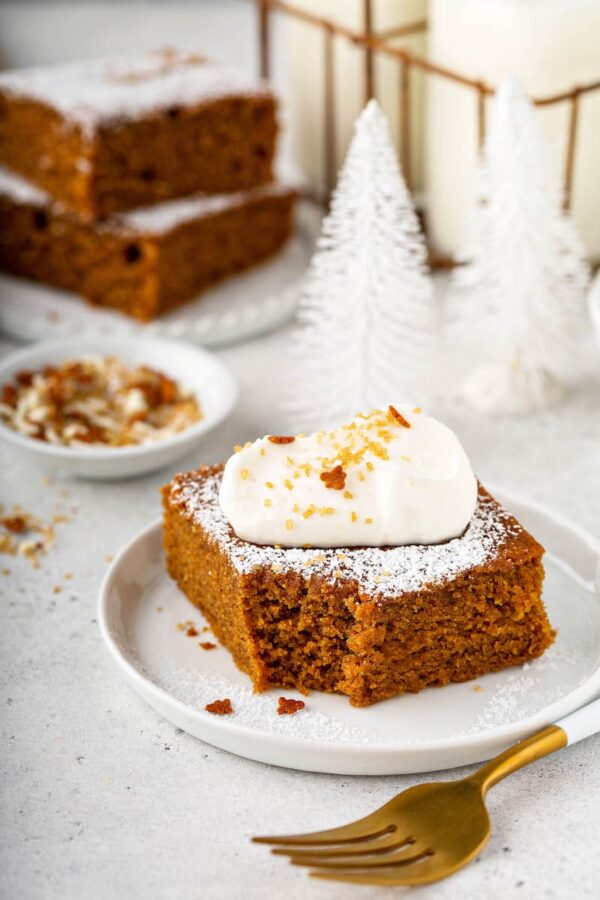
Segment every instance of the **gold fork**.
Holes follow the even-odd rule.
[[[279,845],[272,853],[289,856],[293,864],[311,867],[310,876],[337,881],[382,885],[421,885],[443,879],[463,867],[479,853],[489,838],[490,824],[484,800],[488,789],[513,772],[557,750],[600,731],[600,700],[596,700],[553,725],[547,727],[505,751],[468,777],[451,783],[427,783],[409,788],[369,815],[342,827],[306,834],[253,837],[254,842]]]

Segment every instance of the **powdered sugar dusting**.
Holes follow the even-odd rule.
[[[294,188],[276,182],[272,182],[247,191],[224,194],[197,194],[114,215],[95,225],[96,231],[135,236],[147,234],[164,234],[183,223],[213,216],[230,209],[235,209],[266,198],[288,196],[294,192]],[[56,214],[71,216],[60,203],[56,201],[47,193],[6,169],[0,166],[0,196],[5,196],[16,202],[49,209]]]
[[[230,698],[234,712],[225,719],[255,731],[305,742],[321,741],[330,744],[351,744],[366,745],[392,741],[400,747],[428,744],[428,737],[414,736],[402,711],[403,700],[411,700],[411,696],[395,698],[399,726],[397,734],[382,736],[380,726],[363,728],[329,713],[320,712],[313,704],[321,695],[316,691],[305,697],[291,689],[280,689],[261,694],[254,693],[251,686],[238,683],[226,674],[215,672],[199,672],[194,669],[175,666],[159,674],[142,665],[130,646],[121,645],[122,652],[129,657],[144,676],[191,709],[208,716],[205,706],[215,700]],[[458,731],[450,729],[443,737],[450,739],[484,736],[496,729],[523,721],[563,697],[586,681],[588,675],[580,672],[580,677],[567,686],[563,679],[547,678],[550,671],[563,672],[576,668],[586,654],[586,648],[576,643],[557,643],[547,651],[543,657],[504,674],[493,688],[486,678],[479,680],[484,682],[484,704],[465,729]],[[306,707],[293,716],[277,716],[277,698],[282,695],[304,700]],[[451,703],[457,703],[456,690],[469,691],[471,683],[443,690],[454,690]],[[433,740],[439,740],[440,735],[436,734]]]
[[[216,541],[240,574],[250,573],[261,567],[269,567],[276,571],[300,573],[304,576],[320,576],[332,582],[342,577],[356,581],[360,590],[370,595],[393,596],[422,589],[426,585],[441,584],[491,560],[506,541],[522,532],[521,526],[491,498],[480,494],[474,515],[465,533],[460,537],[439,545],[380,548],[321,549],[283,548],[256,545],[241,541],[233,533],[219,506],[220,472],[210,473],[186,473],[176,477],[171,485],[171,501],[178,505]]]
[[[48,194],[12,172],[0,165],[0,196],[6,196],[18,202],[45,206],[50,205],[52,201]]]
[[[525,664],[511,674],[507,674],[491,693],[480,713],[476,716],[470,727],[459,736],[483,734],[494,728],[514,723],[524,719],[559,699],[565,695],[565,682],[547,687],[549,671],[567,670],[576,671],[577,666],[586,655],[585,648],[574,643],[570,645],[559,642],[548,649],[541,658]],[[574,690],[588,678],[583,672],[578,681],[570,685],[570,690]]]
[[[109,228],[115,229],[122,228],[128,232],[143,233],[164,233],[184,222],[215,215],[226,210],[243,206],[253,201],[265,198],[289,195],[291,188],[275,183],[270,183],[249,191],[216,195],[201,194],[138,209],[112,218]]]
[[[367,732],[343,722],[334,716],[330,716],[311,708],[310,697],[303,697],[295,691],[283,690],[256,695],[249,686],[235,684],[225,675],[203,673],[201,679],[196,672],[181,668],[172,671],[160,679],[159,685],[183,703],[210,716],[208,712],[204,713],[204,706],[216,699],[230,698],[234,712],[226,718],[240,725],[256,730],[304,741],[324,741],[328,743],[363,744],[373,739]],[[305,708],[293,715],[277,715],[277,697],[283,695],[305,700]]]
[[[241,73],[210,61],[196,54],[184,54],[169,49],[130,59],[122,58],[79,61],[66,64],[0,73],[0,90],[14,96],[32,98],[49,106],[80,127],[91,137],[98,125],[113,121],[132,120],[172,107],[187,107],[229,96],[249,96],[270,94],[266,84],[249,79]]]

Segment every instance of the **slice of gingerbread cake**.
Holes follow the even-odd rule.
[[[271,180],[278,126],[275,98],[267,85],[197,55],[166,50],[137,57],[83,61],[0,73],[0,162],[36,185],[83,218],[95,218],[198,192],[222,193],[249,189]]]
[[[362,706],[425,687],[465,681],[537,658],[553,642],[553,632],[542,603],[543,548],[475,479],[465,453],[451,430],[409,405],[360,416],[346,426],[306,437],[269,436],[237,450],[225,467],[205,468],[177,476],[164,489],[164,539],[168,570],[190,601],[203,611],[215,633],[260,692],[274,685],[345,693],[353,705]]]
[[[203,290],[230,275],[241,272],[265,260],[282,248],[292,231],[296,191],[274,182],[249,191],[216,195],[195,195],[112,216],[96,222],[82,220],[66,210],[44,192],[0,167],[0,269],[79,293],[94,305],[113,309],[145,322],[199,295]]]

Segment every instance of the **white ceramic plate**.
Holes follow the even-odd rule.
[[[274,329],[290,318],[295,309],[300,282],[307,268],[318,229],[318,209],[307,204],[300,204],[295,234],[281,252],[270,260],[244,274],[230,278],[192,301],[148,324],[138,323],[118,313],[91,306],[74,294],[24,280],[0,274],[0,330],[23,340],[32,341],[78,336],[157,336],[180,339],[206,346],[214,346],[249,338]]]
[[[47,364],[54,364],[88,355],[116,356],[130,364],[146,364],[173,378],[183,387],[195,395],[204,416],[199,422],[172,436],[153,443],[120,448],[96,446],[74,447],[59,446],[36,440],[16,432],[0,420],[0,438],[50,468],[68,475],[96,479],[114,479],[144,474],[172,463],[195,447],[206,433],[214,428],[232,411],[237,395],[236,384],[228,369],[211,353],[182,342],[147,338],[72,338],[38,343],[6,356],[0,365],[0,386],[12,381],[16,373],[23,370],[37,371]]]
[[[254,696],[249,679],[236,669],[225,648],[206,651],[199,648],[199,641],[212,639],[210,633],[190,638],[176,624],[192,620],[200,633],[205,621],[164,572],[160,522],[152,525],[130,543],[115,560],[102,586],[99,619],[106,643],[129,684],[160,714],[195,737],[242,756],[281,766],[328,773],[384,775],[439,770],[484,760],[539,728],[549,724],[600,694],[600,546],[581,530],[543,508],[492,488],[492,492],[547,546],[545,601],[550,619],[558,631],[556,643],[539,661],[467,683],[425,690],[420,693],[392,699],[365,709],[352,708],[345,697],[311,692],[304,710],[292,716],[277,716],[277,696],[301,698],[295,691],[280,689]],[[235,715],[219,717],[203,711],[208,701],[230,697]]]

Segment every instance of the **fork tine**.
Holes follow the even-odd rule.
[[[432,855],[433,851],[429,849],[418,851],[412,846],[408,846],[397,852],[376,856],[363,856],[358,859],[336,858],[326,859],[310,857],[307,853],[302,857],[291,857],[290,862],[294,865],[307,866],[312,868],[350,870],[358,871],[368,869],[378,869],[393,868],[410,865],[421,861]]]
[[[374,839],[396,831],[397,826],[381,815],[382,810],[378,810],[369,815],[346,825],[318,832],[290,835],[257,836],[252,838],[253,842],[259,843],[284,845],[309,846],[356,842]]]
[[[274,847],[271,852],[276,855],[293,856],[295,860],[309,858],[317,864],[317,860],[333,858],[351,858],[357,856],[381,854],[415,844],[415,839],[410,836],[399,839],[394,831],[380,838],[358,843],[353,842],[345,845],[331,845],[324,849],[308,849],[304,854],[298,845],[291,847]]]
[[[436,863],[434,857],[428,859],[420,855],[418,860],[412,861],[404,866],[362,869],[350,867],[343,869],[330,870],[322,868],[315,869],[309,872],[310,877],[347,883],[379,885],[414,886],[428,884],[443,879],[462,866],[458,866],[450,870]]]

